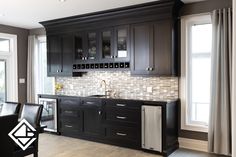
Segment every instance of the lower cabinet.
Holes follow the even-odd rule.
[[[107,99],[91,98],[76,98],[59,98],[58,110],[59,130],[61,135],[85,139],[95,141],[131,148],[140,149],[158,152],[159,154],[168,155],[178,148],[178,102],[149,102],[130,100]],[[155,109],[159,109],[157,113]],[[159,119],[156,117],[159,116]]]
[[[105,134],[105,128],[103,128],[101,123],[102,119],[102,115],[101,106],[100,104],[97,104],[93,105],[85,106],[81,107],[81,110],[83,114],[83,134],[87,136],[93,136],[97,137],[104,136]]]

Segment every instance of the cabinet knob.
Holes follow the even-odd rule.
[[[145,69],[147,70],[145,71],[149,71],[149,67]]]
[[[57,70],[57,73],[59,73],[59,70]]]
[[[153,71],[154,68],[150,68],[150,71]]]
[[[109,56],[112,58],[114,58],[114,56]]]
[[[100,116],[102,112],[101,111],[97,112],[99,113]]]

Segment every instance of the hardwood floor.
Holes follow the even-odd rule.
[[[159,155],[152,154],[141,151],[124,148],[110,145],[93,142],[78,139],[60,136],[49,134],[41,134],[39,140],[39,157],[159,157]],[[196,151],[188,150],[184,149],[180,149],[176,151],[169,157],[218,157],[218,156]],[[27,157],[31,157],[33,156],[29,156]]]

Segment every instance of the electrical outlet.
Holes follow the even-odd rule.
[[[25,84],[25,78],[19,78],[19,83],[21,84]]]
[[[151,87],[147,87],[147,91],[148,93],[152,93],[153,92],[153,88]]]

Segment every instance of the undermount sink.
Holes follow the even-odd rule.
[[[109,95],[89,95],[91,96],[87,96],[90,97],[107,97]]]

